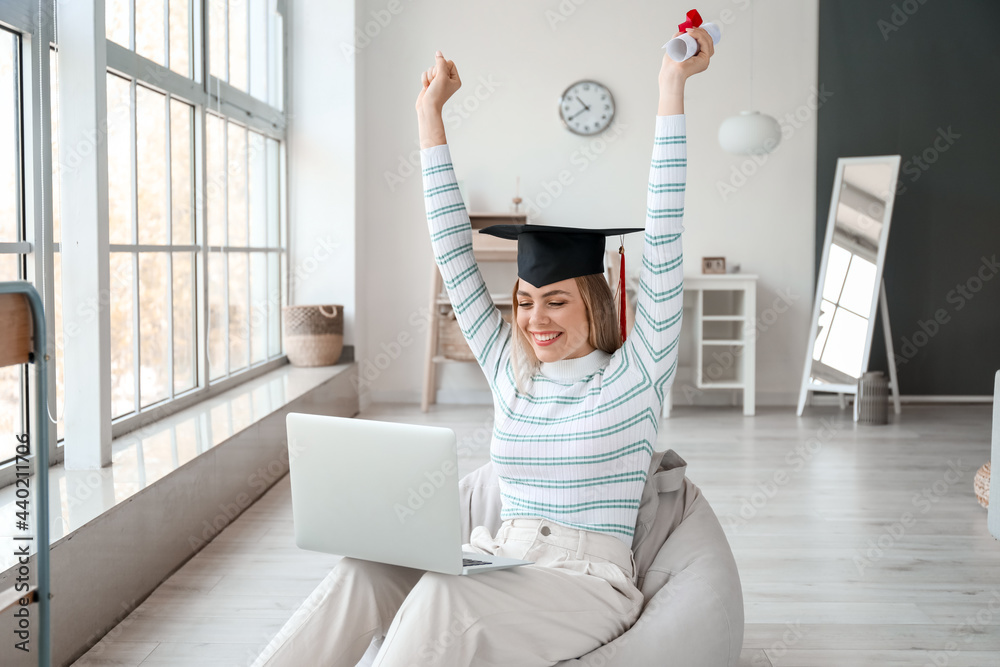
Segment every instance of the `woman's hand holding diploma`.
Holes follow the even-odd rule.
[[[714,53],[714,44],[712,38],[704,28],[687,28],[686,33],[695,39],[699,45],[699,50],[697,54],[681,62],[675,62],[665,51],[662,61],[658,79],[660,92],[658,115],[666,115],[683,114],[683,99],[684,83],[688,77],[704,71],[708,68],[710,60]],[[683,34],[678,31],[673,37]]]

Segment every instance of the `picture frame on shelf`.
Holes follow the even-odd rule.
[[[725,257],[703,257],[702,262],[702,274],[725,274],[726,272]]]

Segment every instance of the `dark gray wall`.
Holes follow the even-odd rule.
[[[889,235],[884,273],[901,394],[915,395],[992,395],[994,375],[1000,367],[1000,264],[1000,200],[1000,4],[994,0],[820,0],[818,81],[833,94],[818,110],[816,245],[818,273],[837,157],[900,154],[900,176]],[[881,324],[877,325],[869,369],[888,370]]]

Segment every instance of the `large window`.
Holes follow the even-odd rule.
[[[204,9],[196,0],[112,0],[105,7],[110,70],[107,76],[111,332],[112,416],[120,421],[270,362],[281,356],[280,323],[285,245],[281,217],[281,132],[272,120],[280,118],[281,18],[266,0],[210,0]],[[174,81],[174,75],[196,80],[204,79],[202,104],[185,93],[189,84]],[[117,57],[123,46],[143,59]],[[197,30],[202,10],[207,18],[207,31]],[[210,73],[199,72],[195,64],[206,62]],[[141,59],[169,68],[168,74]]]
[[[23,189],[21,148],[22,136],[19,50],[20,42],[18,35],[0,28],[0,281],[24,280],[25,231],[22,200]],[[24,385],[26,377],[24,366],[7,366],[0,369],[0,463],[12,459],[17,442],[13,436],[25,433],[25,409],[23,398],[28,395]]]
[[[210,30],[210,72],[212,76],[278,108],[282,108],[281,91],[281,68],[275,66],[282,47],[282,20],[280,14],[271,14],[273,20],[269,21],[268,0],[212,0],[208,3]]]
[[[197,387],[196,260],[194,201],[194,108],[190,104],[114,74],[107,75],[108,105],[108,160],[111,315],[112,417],[128,415]]]
[[[93,91],[59,90],[59,32],[94,30],[85,20],[62,25],[55,11],[70,6],[44,1],[40,22],[34,0],[0,2],[0,280],[31,280],[45,300],[54,363],[50,364],[50,414],[57,422],[53,435],[64,438],[65,398],[72,405],[109,405],[116,436],[252,377],[283,361],[280,322],[287,268],[284,205],[283,21],[278,0],[105,0],[107,115],[94,131],[79,127],[78,116],[65,116],[70,140],[67,157],[60,154],[60,110],[68,111],[81,102],[93,110]],[[108,396],[98,396],[92,379],[64,378],[64,360],[84,337],[63,338],[63,320],[86,304],[73,302],[63,314],[63,278],[79,274],[82,248],[93,246],[108,254],[109,294],[84,294],[88,302],[106,299],[111,338],[95,336],[110,359]],[[31,427],[27,367],[0,368],[0,485],[10,482],[14,437]],[[97,202],[83,201],[61,208],[61,190],[79,183],[80,170],[104,168],[91,142],[96,135],[107,147],[107,180],[94,172],[88,182],[107,182],[108,218],[100,220]],[[108,243],[89,237],[68,255],[63,232],[83,233],[87,226],[72,227],[76,212],[107,225]],[[87,446],[88,434],[74,434],[66,446]],[[98,328],[85,315],[70,324]],[[67,70],[84,61],[65,54]],[[104,258],[83,256],[89,268]],[[77,300],[89,287],[70,290]],[[59,173],[64,160],[71,170]]]
[[[281,242],[279,207],[279,142],[210,113],[207,117],[207,197],[209,310],[208,315],[209,345],[208,349],[209,379],[214,380],[260,363],[280,353],[280,310]]]
[[[194,0],[133,0],[105,0],[106,38],[160,65],[167,66],[173,71],[185,77],[193,77],[193,17],[198,3]],[[209,0],[210,5],[218,4],[218,0]]]

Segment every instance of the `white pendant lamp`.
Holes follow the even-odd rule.
[[[727,152],[742,155],[758,155],[772,152],[781,141],[781,127],[774,117],[755,111],[743,111],[738,115],[732,116],[724,120],[720,126],[718,136],[720,146]],[[753,8],[751,4],[750,105],[753,109]]]
[[[738,115],[729,117],[724,120],[720,126],[718,133],[719,144],[726,152],[743,155],[757,155],[771,152],[780,143],[781,135],[781,129],[777,120],[771,116],[755,111],[743,111]]]

